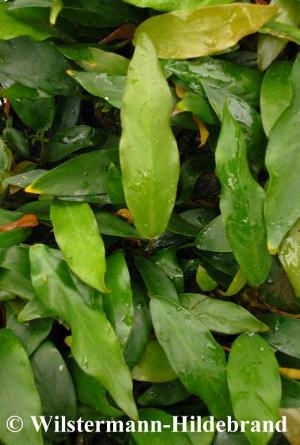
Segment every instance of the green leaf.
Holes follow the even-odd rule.
[[[44,175],[35,180],[26,190],[29,193],[44,194],[58,196],[71,196],[100,195],[106,193],[106,173],[111,162],[118,163],[118,150],[98,150],[93,152],[77,156],[77,157],[68,161],[49,171]]]
[[[132,327],[133,319],[133,313],[132,294],[130,277],[126,261],[123,252],[115,252],[107,259],[107,268],[106,281],[110,292],[104,297],[103,302],[105,312],[115,331],[123,350],[126,347]]]
[[[260,35],[258,40],[257,55],[257,60],[258,68],[263,71],[275,60],[284,49],[289,41],[283,38],[268,35]],[[272,22],[276,23],[298,26],[300,23],[299,16],[300,10],[300,6],[297,1],[291,0],[272,0],[271,4],[278,6],[278,13],[275,18],[271,22],[266,24],[266,28],[272,26]]]
[[[218,285],[218,284],[209,274],[203,266],[199,265],[197,269],[196,276],[196,281],[201,290],[206,291],[206,292],[213,291]]]
[[[262,74],[256,70],[224,60],[210,57],[203,57],[193,60],[168,60],[163,63],[164,70],[169,74],[173,74],[182,81],[187,88],[201,96],[204,95],[203,83],[208,86],[220,88],[244,100],[253,106],[258,105],[259,101]]]
[[[98,380],[109,392],[118,405],[132,418],[136,418],[137,414],[135,404],[132,397],[132,383],[129,371],[125,364],[119,344],[111,326],[100,308],[94,309],[86,305],[75,288],[68,269],[66,265],[62,260],[58,252],[43,245],[34,245],[30,251],[32,282],[42,303],[59,317],[70,324],[72,333],[72,354],[78,364],[84,372]]]
[[[145,382],[157,383],[166,382],[170,381],[176,378],[176,374],[171,367],[164,351],[160,345],[156,340],[151,340],[148,344],[140,361],[134,368],[132,372],[132,376],[134,380]]]
[[[15,160],[16,159],[28,159],[30,156],[30,152],[28,142],[24,136],[23,133],[12,127],[6,127],[3,131],[2,135],[4,140],[7,145],[11,150],[13,152]]]
[[[143,406],[151,406],[155,405],[164,406],[172,405],[185,399],[189,396],[189,394],[179,380],[175,380],[170,382],[164,383],[159,383],[151,385],[138,399],[139,404]]]
[[[81,125],[61,130],[54,134],[46,148],[46,158],[48,162],[55,162],[62,159],[79,150],[83,148],[92,147],[92,146],[101,145],[105,139],[104,133],[103,133],[98,129],[85,125]]]
[[[239,264],[248,281],[255,286],[259,285],[267,279],[271,265],[271,258],[268,254],[266,242],[266,235],[264,225],[263,213],[264,191],[254,180],[250,173],[246,157],[246,151],[245,140],[242,131],[225,107],[222,127],[216,151],[216,160],[217,174],[222,186],[221,201],[220,205],[228,241]]]
[[[94,378],[83,372],[76,363],[72,361],[71,364],[71,371],[74,382],[75,387],[78,400],[82,403],[88,405],[92,407],[102,415],[107,416],[120,416],[123,412],[111,405],[107,399],[105,390],[103,386]]]
[[[124,354],[125,360],[131,370],[133,369],[141,359],[144,352],[149,341],[151,332],[153,328],[151,320],[147,295],[145,295],[144,289],[135,282],[133,282],[132,294],[133,298],[134,314],[132,327],[126,348],[125,347]]]
[[[86,69],[90,71],[95,71],[101,73],[105,73],[123,76],[126,76],[129,64],[129,60],[123,56],[112,52],[105,51],[101,49],[91,47],[90,50],[92,57],[92,62],[81,62],[81,65]]]
[[[219,216],[212,220],[205,228],[201,230],[196,239],[196,245],[198,249],[207,251],[222,252],[231,252],[231,247],[229,246],[225,231],[223,219],[221,214]]]
[[[183,306],[196,317],[204,323],[207,327],[213,331],[225,334],[232,335],[245,332],[261,332],[268,331],[268,326],[256,318],[244,308],[234,303],[215,299],[199,294],[186,293],[180,295],[180,303]]]
[[[228,297],[228,296],[232,296],[235,295],[242,290],[247,283],[246,277],[241,269],[239,269],[239,270],[233,279],[228,288],[225,295]]]
[[[197,396],[204,401],[212,415],[218,417],[222,417],[230,414],[230,403],[226,380],[226,367],[225,354],[221,346],[214,340],[205,324],[191,313],[184,308],[169,301],[163,300],[156,298],[152,298],[150,304],[152,319],[157,338],[164,350],[172,367],[183,384],[189,392]]]
[[[144,258],[136,258],[135,263],[136,266],[142,276],[150,296],[158,295],[162,295],[171,300],[178,301],[178,297],[176,289],[174,285],[171,280],[165,272],[161,266],[157,265],[149,259]]]
[[[44,40],[56,34],[54,30],[48,25],[45,19],[45,16],[42,11],[33,11],[28,9],[21,12],[23,14],[17,14],[9,10],[9,4],[2,3],[0,6],[0,40],[7,40],[22,36],[28,36],[35,40],[39,41]]]
[[[51,128],[53,122],[55,110],[55,104],[53,98],[45,98],[30,100],[32,99],[11,99],[12,107],[16,113],[25,125],[34,130],[47,130]]]
[[[167,83],[160,68],[154,48],[149,38],[142,34],[138,39],[134,56],[130,64],[121,114],[122,122],[122,135],[120,143],[120,155],[123,183],[127,205],[133,216],[135,226],[143,237],[151,239],[160,235],[166,229],[175,201],[177,184],[179,175],[179,159],[177,145],[170,127],[170,118],[172,107],[172,97]],[[160,149],[163,143],[164,149]]]
[[[119,237],[123,237],[127,238],[129,237],[138,238],[139,235],[135,228],[120,218],[104,210],[96,211],[95,215],[100,231],[103,235],[107,235]]]
[[[173,419],[171,415],[161,410],[154,408],[145,408],[139,411],[139,416],[140,420],[145,421],[150,424],[151,421],[159,420],[162,425],[170,425],[169,428],[162,429],[162,431],[158,433],[156,432],[149,432],[145,433],[141,432],[136,432],[132,433],[135,442],[139,445],[155,445],[168,444],[172,443],[174,445],[190,445],[192,444],[187,433],[178,431],[179,432],[173,432],[172,429],[173,423]]]
[[[62,10],[64,6],[63,0],[53,0],[53,3],[51,7],[50,16],[50,23],[51,25],[55,25],[58,16]]]
[[[31,229],[18,228],[11,231],[5,232],[0,232],[0,248],[5,248],[16,245],[26,240],[31,233]],[[22,213],[10,211],[4,209],[0,209],[0,226],[17,220],[22,216]]]
[[[120,0],[91,0],[87,3],[83,0],[64,0],[64,8],[61,14],[61,16],[65,18],[81,25],[90,26],[98,28],[111,28],[129,22],[135,22],[141,19],[142,15],[139,11],[133,8]]]
[[[1,427],[0,434],[1,441],[7,445],[24,445],[24,443],[29,443],[33,445],[42,445],[43,443],[41,432],[37,432],[34,428],[30,416],[41,416],[41,405],[38,393],[35,385],[29,360],[24,350],[16,336],[8,329],[1,329],[0,334],[0,375],[2,384],[0,390],[1,407],[0,412]],[[10,432],[5,426],[7,419],[11,416],[17,416],[21,417],[24,423],[23,428],[17,433]],[[11,390],[13,387],[13,395]]]
[[[100,97],[104,99],[113,106],[120,109],[121,107],[126,81],[126,77],[120,75],[104,73],[92,72],[81,72],[69,70],[68,74],[74,79],[86,90],[91,94],[97,97]]]
[[[300,320],[291,318],[284,317],[276,314],[269,314],[263,317],[263,320],[272,330],[264,335],[265,340],[272,346],[276,349],[284,353],[293,357],[300,358],[300,348],[298,340],[300,329]]]
[[[281,407],[284,408],[300,408],[300,383],[290,379],[282,377],[282,392]]]
[[[229,358],[228,367],[228,382],[234,414],[238,421],[246,420],[251,422],[256,421],[270,421],[275,422],[279,420],[279,409],[281,397],[281,384],[278,364],[271,348],[259,335],[243,334],[233,343]],[[245,434],[252,445],[266,445],[272,436],[272,433],[266,432],[255,432],[250,430],[250,424],[245,426],[246,430]]]
[[[42,342],[48,335],[50,331],[52,326],[53,320],[48,318],[38,320],[34,320],[30,322],[26,323],[21,323],[17,321],[15,315],[11,315],[7,321],[7,326],[18,338],[20,342],[29,356],[37,349]]]
[[[280,246],[279,255],[280,260],[294,289],[296,297],[300,297],[300,279],[299,275],[300,265],[300,218],[288,233]]]
[[[222,0],[123,0],[129,3],[135,5],[139,7],[147,8],[151,8],[162,11],[185,10],[190,10],[199,8],[204,6],[211,5],[215,5],[219,4],[230,3],[230,0],[220,1]]]
[[[293,92],[293,97],[290,105],[285,109],[276,122],[271,131],[266,156],[266,164],[270,177],[265,203],[265,217],[268,236],[268,243],[269,251],[273,254],[277,253],[280,244],[287,233],[296,222],[299,217],[300,211],[300,205],[296,191],[299,186],[299,177],[298,173],[300,166],[300,162],[298,146],[299,134],[299,114],[298,112],[300,104],[300,57],[298,56],[292,69],[291,80]],[[281,149],[285,146],[285,150]]]
[[[34,353],[31,358],[31,363],[36,385],[41,399],[43,416],[65,416],[67,421],[76,419],[76,415],[77,407],[75,390],[71,376],[64,360],[57,348],[49,341],[45,341]],[[46,437],[53,440],[62,439],[66,437],[66,433],[57,434],[51,424],[47,432]]]
[[[270,132],[280,115],[287,107],[289,105],[292,98],[292,89],[289,81],[292,65],[288,62],[282,61],[274,64],[269,68],[264,76],[261,89],[261,96],[260,101],[262,122],[266,134],[269,136]]]
[[[244,4],[233,4],[231,5],[225,5],[206,7],[190,11],[178,11],[152,17],[142,23],[138,28],[135,35],[135,43],[140,34],[144,33],[148,35],[155,47],[159,58],[166,59],[182,59],[203,56],[213,54],[222,51],[235,45],[242,37],[256,32],[269,20],[273,17],[277,10],[275,6],[267,6]]]
[[[177,257],[175,248],[169,248],[167,249],[162,249],[153,255],[151,259],[156,264],[161,267],[170,279],[178,292],[183,292],[184,286],[184,276],[183,271],[180,265]]]
[[[0,41],[0,74],[14,81],[31,88],[42,91],[50,95],[62,94],[63,95],[74,94],[74,82],[67,76],[65,72],[68,67],[66,60],[56,49],[52,43],[48,42],[35,42],[25,36],[7,41]]]
[[[104,293],[108,291],[105,282],[106,263],[105,256],[105,247],[99,231],[96,220],[90,206],[86,203],[79,203],[56,200],[52,201],[50,214],[56,241],[62,252],[67,263],[72,270],[79,278],[90,286]]]

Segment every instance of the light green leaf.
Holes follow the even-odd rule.
[[[58,16],[64,7],[63,0],[53,0],[53,3],[51,7],[50,16],[50,23],[51,25],[55,25]]]
[[[239,264],[248,281],[255,286],[260,285],[267,278],[271,265],[271,258],[268,254],[264,224],[263,213],[264,191],[254,180],[249,170],[246,155],[246,147],[243,133],[239,126],[232,117],[226,107],[223,114],[223,123],[216,150],[216,169],[222,188],[220,205],[228,241]]]
[[[129,64],[129,60],[123,56],[112,52],[105,51],[101,49],[91,47],[89,49],[91,53],[92,57],[92,61],[81,61],[80,63],[86,70],[90,71],[94,71],[100,73],[105,73],[122,76],[126,76]]]
[[[218,284],[209,274],[203,266],[199,265],[197,269],[196,276],[196,281],[201,290],[205,291],[206,292],[213,291],[218,285]]]
[[[12,11],[9,11],[9,3],[0,3],[0,40],[7,40],[22,36],[28,36],[35,40],[39,41],[44,40],[56,34],[55,31],[48,26],[42,11],[35,10],[35,11],[30,10],[22,11],[22,13],[16,14]]]
[[[145,382],[158,383],[170,381],[176,379],[176,375],[171,367],[169,362],[164,351],[158,342],[152,339],[148,344],[140,361],[134,368],[132,372],[132,377],[136,380]]]
[[[261,90],[260,104],[262,121],[265,132],[269,137],[270,132],[280,115],[287,107],[290,103],[292,98],[292,88],[289,79],[292,67],[290,63],[285,61],[274,63],[267,71],[263,79]]]
[[[30,250],[32,282],[40,300],[44,305],[71,326],[72,336],[72,353],[76,361],[83,371],[98,380],[109,392],[118,405],[132,418],[137,418],[136,408],[132,395],[132,380],[128,369],[124,361],[119,343],[110,324],[101,309],[87,306],[75,287],[66,264],[61,258],[60,253],[43,245],[34,245]]]
[[[1,402],[0,415],[1,426],[0,433],[1,441],[7,445],[23,445],[26,443],[33,445],[42,445],[43,441],[41,432],[37,432],[34,428],[30,416],[39,416],[42,414],[41,409],[41,402],[35,385],[31,367],[28,357],[16,336],[8,329],[1,329],[0,334],[0,376],[1,380],[0,395]],[[11,416],[20,416],[25,424],[19,433],[10,432],[5,426],[7,419]],[[16,420],[15,426],[19,425]]]
[[[288,39],[286,39],[270,35],[260,35],[258,40],[257,55],[257,60],[258,68],[263,71],[271,64],[284,49],[288,43]],[[278,13],[270,23],[271,27],[272,22],[277,23],[291,25],[297,27],[300,22],[299,18],[300,8],[298,1],[292,0],[272,0],[271,5],[274,5],[278,7]],[[268,22],[265,27],[268,28],[269,24]]]
[[[279,253],[279,257],[281,262],[294,289],[296,297],[300,297],[300,218],[288,233],[280,247]]]
[[[113,106],[117,108],[121,108],[122,100],[124,92],[125,87],[126,77],[122,75],[93,72],[83,72],[68,70],[68,74],[74,79],[85,89],[91,94],[97,97],[100,97],[104,99]]]
[[[160,235],[166,228],[175,202],[177,185],[179,174],[179,157],[176,141],[172,133],[170,125],[170,119],[172,107],[172,97],[167,83],[161,70],[154,47],[147,36],[141,35],[137,41],[135,53],[129,67],[125,94],[121,111],[122,127],[122,135],[120,143],[120,157],[124,188],[127,205],[133,216],[135,226],[143,237],[151,239]]]
[[[86,203],[81,203],[62,201],[57,199],[52,202],[50,214],[56,241],[62,252],[67,263],[74,273],[83,281],[92,287],[104,293],[108,292],[105,282],[106,263],[105,256],[105,247],[99,231],[96,220],[90,206]]]
[[[137,42],[138,36],[143,33],[147,34],[152,41],[155,47],[159,58],[166,59],[182,59],[203,56],[213,54],[222,51],[235,45],[240,39],[249,34],[254,33],[276,14],[277,8],[273,6],[266,6],[246,4],[237,4],[206,7],[190,11],[178,11],[152,17],[142,23],[137,29],[135,36],[135,42]]]
[[[249,312],[241,306],[231,302],[214,299],[201,294],[187,293],[185,294],[180,294],[180,303],[196,317],[202,321],[207,327],[213,331],[225,334],[232,335],[244,332],[261,332],[268,331],[268,326],[256,318]]]
[[[111,162],[118,163],[118,150],[98,150],[90,153],[80,155],[61,164],[43,175],[34,181],[31,185],[26,188],[25,192],[58,196],[72,196],[76,197],[90,195],[101,195],[106,193],[106,179],[107,171]]]
[[[156,298],[152,298],[150,304],[152,319],[157,338],[164,350],[172,367],[183,384],[191,394],[197,395],[207,406],[212,415],[219,417],[229,415],[231,411],[226,379],[226,365],[225,354],[221,346],[214,340],[207,327],[203,322],[183,307],[166,300]]]
[[[231,252],[231,247],[229,246],[225,231],[223,219],[221,214],[219,216],[212,220],[205,228],[201,230],[196,239],[196,245],[198,249],[207,251],[220,252]]]
[[[287,233],[298,220],[300,213],[300,201],[298,197],[300,163],[299,149],[300,125],[299,109],[300,105],[300,56],[298,56],[293,67],[291,77],[290,76],[293,92],[293,97],[290,104],[279,117],[271,131],[266,154],[266,165],[269,172],[270,178],[265,201],[265,216],[268,238],[268,246],[270,253],[276,254],[280,244]]]
[[[123,0],[136,6],[146,8],[150,8],[162,11],[187,10],[190,10],[200,8],[205,6],[229,3],[232,1],[230,0]]]
[[[279,367],[273,352],[269,345],[259,335],[243,334],[233,343],[229,358],[228,367],[228,382],[234,414],[238,421],[246,420],[251,422],[254,421],[270,421],[275,422],[279,420],[279,409],[281,397],[281,383],[279,373]],[[249,423],[246,427],[246,435],[252,445],[267,445],[273,433],[267,432],[251,432]]]

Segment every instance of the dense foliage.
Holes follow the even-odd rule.
[[[0,289],[1,311],[0,350],[0,440],[7,445],[75,444],[202,445],[286,444],[299,445],[300,427],[300,314],[300,57],[297,53],[300,42],[300,2],[296,0],[275,0],[270,4],[231,3],[227,0],[0,0],[0,74],[1,92],[0,187],[2,204],[0,211]],[[282,414],[288,417],[288,434],[242,432],[163,433],[54,433],[52,425],[44,435],[34,429],[30,416],[41,415],[79,419],[159,419],[168,422],[171,415],[233,417],[238,420],[268,420],[276,423]],[[4,427],[7,418],[17,415],[23,417],[24,429],[14,434]]]

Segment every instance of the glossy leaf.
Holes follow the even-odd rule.
[[[170,91],[159,65],[156,53],[151,41],[147,36],[141,35],[138,39],[134,56],[130,64],[121,114],[122,122],[122,135],[120,143],[120,156],[124,190],[127,204],[133,216],[135,226],[144,238],[155,238],[164,231],[168,223],[175,201],[177,184],[179,175],[179,162],[177,145],[170,127],[170,118],[172,106],[172,100]],[[161,144],[165,146],[161,151]]]
[[[211,5],[229,3],[231,2],[228,0],[223,1],[217,0],[124,0],[128,3],[135,5],[139,7],[147,8],[151,8],[162,11],[183,10],[190,10],[199,8],[204,6]]]
[[[203,83],[208,86],[221,88],[234,95],[244,100],[255,107],[259,103],[260,88],[262,76],[257,70],[232,63],[226,60],[218,59],[210,57],[203,57],[193,60],[168,60],[163,63],[164,70],[169,74],[172,74],[184,82],[188,89],[199,95],[204,95]]]
[[[299,343],[297,340],[299,334],[300,328],[300,320],[298,319],[289,318],[274,314],[267,314],[263,319],[266,324],[271,327],[271,331],[265,334],[265,338],[268,343],[276,349],[288,355],[298,358],[300,358],[300,350]]]
[[[185,399],[189,396],[189,394],[179,380],[175,380],[167,383],[154,384],[149,388],[139,397],[138,401],[140,405],[145,406],[151,406],[155,405],[164,406],[172,405]]]
[[[257,54],[258,62],[258,68],[261,70],[265,70],[277,57],[284,49],[289,41],[279,37],[268,35],[260,35],[258,42]],[[271,21],[282,23],[282,24],[293,25],[296,27],[300,24],[299,16],[300,10],[300,6],[297,1],[291,0],[272,0],[271,4],[278,6],[278,14]],[[266,26],[267,28],[269,24],[267,22]]]
[[[225,108],[221,132],[216,151],[217,174],[222,186],[221,201],[220,205],[228,241],[239,264],[248,281],[254,285],[260,285],[267,277],[272,263],[267,251],[263,214],[264,191],[254,180],[249,171],[246,156],[246,149],[244,137],[242,131],[227,109]]]
[[[34,320],[28,323],[21,323],[17,321],[15,316],[11,315],[7,321],[7,326],[18,338],[20,342],[29,356],[34,352],[48,335],[51,329],[53,321],[49,318],[38,320]]]
[[[68,66],[66,61],[50,42],[36,42],[24,37],[20,37],[7,41],[0,41],[0,73],[10,79],[28,87],[40,90],[50,95],[60,94],[65,95],[71,94],[74,90],[74,82],[64,73]],[[26,53],[26,58],[22,56]],[[51,64],[47,63],[51,59]]]
[[[129,272],[123,252],[115,252],[107,259],[107,270],[106,279],[107,285],[110,291],[104,298],[103,303],[106,314],[114,329],[122,347],[125,348],[128,341],[132,326],[133,320],[133,310],[132,297],[131,282]]]
[[[22,36],[28,36],[37,41],[44,40],[56,34],[47,23],[44,14],[37,10],[33,11],[28,10],[28,9],[21,14],[15,14],[11,11],[9,11],[9,5],[4,3],[0,4],[0,40],[7,40]]]
[[[65,416],[67,421],[76,419],[76,411],[77,411],[75,390],[71,376],[64,360],[60,353],[50,341],[46,341],[35,351],[31,358],[31,363],[36,384],[41,400],[43,415],[47,416]],[[67,434],[57,434],[51,424],[45,437],[54,439],[63,439]]]
[[[113,106],[117,108],[121,108],[122,100],[124,92],[126,77],[114,74],[101,73],[93,72],[79,72],[69,70],[68,74],[74,79],[85,89],[94,96],[103,98],[104,99]]]
[[[19,98],[11,100],[12,106],[15,111],[23,123],[34,130],[47,130],[51,128],[53,122],[55,109],[54,106],[54,101],[52,97],[48,98],[44,98],[31,100],[32,99],[27,99]]]
[[[280,244],[287,233],[297,221],[300,212],[299,201],[296,196],[295,190],[299,187],[299,174],[298,176],[300,158],[298,149],[299,125],[299,115],[297,111],[300,105],[300,90],[299,86],[300,72],[300,57],[298,56],[294,64],[291,76],[291,80],[293,92],[293,97],[291,103],[280,116],[271,131],[266,156],[266,165],[268,169],[270,177],[265,204],[265,215],[268,238],[268,245],[270,253],[275,254],[278,250]],[[281,150],[283,146],[286,150]]]
[[[196,276],[196,281],[201,290],[205,291],[206,292],[212,291],[216,288],[218,284],[209,274],[205,269],[203,266],[199,265],[197,269]]]
[[[129,224],[122,219],[109,212],[102,210],[103,211],[96,212],[95,215],[99,228],[100,232],[105,235],[120,237],[131,237],[135,238],[139,237],[139,235],[134,227]]]
[[[77,274],[80,279],[92,287],[102,292],[108,292],[105,282],[106,263],[105,256],[105,247],[99,231],[96,220],[90,206],[86,203],[80,203],[61,201],[57,199],[52,202],[50,214],[56,241],[60,248],[69,267]]]
[[[263,78],[260,101],[262,122],[264,127],[265,132],[268,136],[272,128],[281,114],[287,107],[289,105],[292,98],[292,89],[289,81],[289,77],[291,72],[291,64],[287,62],[278,62],[270,67]]]
[[[172,248],[167,249],[162,249],[152,256],[152,260],[156,264],[161,267],[171,280],[175,287],[178,292],[182,292],[184,288],[184,276],[183,271],[178,261],[176,254],[176,249]]]
[[[140,361],[135,367],[132,372],[133,379],[140,381],[147,382],[156,383],[167,382],[176,378],[176,374],[171,367],[164,351],[158,342],[152,339],[148,344]]]
[[[91,51],[93,61],[90,63],[84,63],[83,67],[89,70],[94,71],[101,73],[105,73],[123,76],[126,76],[128,68],[129,62],[125,57],[115,53],[106,51],[96,48],[90,48],[90,53]]]
[[[81,155],[64,163],[49,171],[44,175],[35,180],[26,190],[28,193],[47,194],[57,196],[71,196],[100,195],[106,193],[106,173],[111,162],[118,162],[118,154],[117,150],[99,150],[93,152]]]
[[[122,415],[122,411],[118,409],[111,405],[107,399],[106,394],[104,387],[100,384],[98,380],[90,376],[82,371],[76,363],[72,361],[71,364],[71,372],[74,383],[76,389],[76,393],[79,401],[83,403],[92,407],[102,415],[107,416],[117,416]]]
[[[269,330],[268,326],[256,318],[243,307],[231,302],[219,300],[199,294],[186,293],[180,295],[180,303],[189,311],[206,325],[210,330],[217,332],[231,335],[249,331],[252,332],[264,332]]]
[[[174,285],[163,269],[163,268],[156,264],[150,260],[145,258],[136,258],[135,264],[140,273],[141,274],[150,296],[158,295],[162,295],[169,299],[176,301],[178,300],[178,297],[176,289]]]
[[[300,279],[299,275],[300,267],[300,218],[289,232],[282,243],[280,247],[279,256],[281,262],[294,289],[296,297],[300,297]]]
[[[178,11],[152,17],[141,24],[137,29],[135,36],[136,41],[140,34],[146,33],[153,42],[159,57],[163,59],[174,58],[180,59],[198,57],[216,53],[231,47],[237,43],[242,37],[255,32],[274,16],[277,10],[277,7],[245,4],[233,4],[231,5],[224,5],[201,8],[193,11]]]
[[[196,239],[196,244],[197,248],[201,250],[205,250],[217,252],[231,252],[231,248],[228,243],[227,239],[223,220],[222,215],[220,215],[211,221],[205,228],[201,230]]]
[[[88,126],[81,125],[65,129],[57,133],[52,137],[50,142],[47,146],[46,151],[46,157],[47,161],[52,162],[56,162],[81,149],[101,144],[105,138],[103,133],[97,129],[92,127]]]
[[[19,415],[25,424],[19,433],[10,432],[7,428],[2,427],[0,433],[1,441],[8,445],[23,445],[27,442],[33,445],[42,445],[43,441],[41,432],[37,432],[34,428],[30,416],[33,415],[37,416],[41,415],[41,403],[34,381],[32,371],[29,360],[24,350],[16,336],[8,329],[1,329],[0,334],[0,374],[2,384],[0,390],[0,396],[2,401],[0,412],[1,424],[4,425],[9,417]],[[10,391],[13,387],[13,398]]]
[[[273,352],[269,345],[259,335],[242,334],[234,343],[230,353],[228,365],[228,382],[234,414],[238,421],[245,420],[252,421],[256,420],[260,421],[264,421],[268,420],[274,422],[279,421],[279,410],[281,395],[281,385],[278,365]],[[273,434],[269,432],[251,432],[249,423],[246,427],[246,435],[252,445],[266,445]]]
[[[184,308],[168,301],[156,298],[153,298],[150,303],[152,318],[157,338],[164,350],[172,367],[183,384],[187,389],[191,393],[198,396],[208,407],[210,412],[217,417],[222,417],[229,414],[231,410],[226,380],[226,370],[225,355],[223,350],[219,344],[214,340],[205,324],[191,313]]]
[[[245,276],[241,269],[239,269],[239,270],[233,279],[228,288],[226,292],[226,297],[235,295],[242,290],[247,283],[246,277]]]
[[[128,369],[125,364],[122,355],[120,346],[111,327],[104,314],[100,309],[94,309],[86,305],[77,291],[73,283],[66,264],[62,260],[58,252],[42,245],[32,246],[30,253],[32,281],[41,302],[48,308],[71,325],[72,335],[72,353],[76,361],[83,371],[95,378],[108,390],[116,402],[130,416],[136,419],[136,410],[131,391],[132,383]]]

